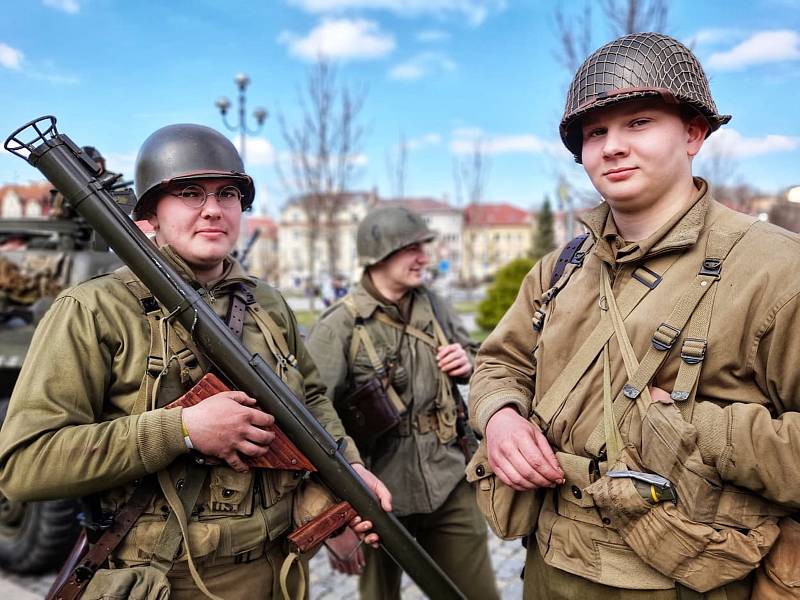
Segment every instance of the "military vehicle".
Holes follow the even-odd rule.
[[[23,219],[9,218],[0,219],[0,424],[4,420],[9,400],[36,325],[56,296],[62,289],[121,266],[122,262],[84,220],[65,203],[62,196],[53,190],[51,194],[52,209],[48,217]],[[80,510],[79,503],[72,500],[24,503],[10,501],[0,493],[0,568],[19,573],[42,572],[60,567],[79,533],[78,514]],[[103,179],[105,187],[111,191],[125,210],[130,211],[135,201],[129,182],[123,181],[121,175],[107,172]]]

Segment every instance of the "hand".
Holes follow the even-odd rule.
[[[506,406],[495,413],[488,421],[485,434],[489,464],[502,482],[518,491],[523,491],[543,487],[553,487],[564,483],[564,474],[546,438],[536,426],[519,414],[515,408]]]
[[[662,389],[654,386],[650,386],[650,393],[653,400],[666,404],[673,404],[674,402],[671,397],[670,393],[669,393]]]
[[[465,377],[471,374],[472,368],[467,351],[458,343],[451,344],[439,347],[436,357],[439,369],[451,377]]]
[[[363,571],[365,564],[365,559],[364,554],[359,537],[353,530],[347,527],[340,535],[328,538],[325,542],[328,552],[329,560],[331,567],[335,570],[348,575],[360,575]]]
[[[191,441],[197,451],[223,460],[236,471],[243,472],[249,469],[239,453],[252,458],[258,458],[265,454],[269,445],[275,438],[275,433],[269,430],[274,424],[274,416],[251,407],[256,406],[256,400],[239,391],[227,391],[212,396],[193,406],[182,409],[182,419]]]
[[[362,465],[354,462],[351,466],[370,490],[377,497],[382,509],[386,512],[392,511],[391,498],[391,494],[384,484],[373,474]],[[370,533],[372,526],[371,521],[363,521],[360,516],[356,516],[349,524],[364,542],[375,548],[379,548],[379,537],[377,533]]]

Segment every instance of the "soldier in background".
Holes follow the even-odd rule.
[[[498,597],[487,547],[487,531],[464,476],[465,457],[458,440],[456,398],[452,383],[468,381],[476,349],[451,306],[421,285],[428,259],[423,245],[436,237],[419,215],[399,206],[371,210],[358,227],[357,238],[359,261],[365,268],[361,281],[343,300],[324,313],[308,335],[307,346],[349,433],[355,437],[370,466],[392,492],[394,510],[400,520],[461,590],[471,598],[487,600]],[[332,540],[332,564],[343,571],[360,575],[361,597],[374,600],[388,600],[400,597],[401,570],[384,551],[367,548],[364,556],[345,540]],[[361,390],[375,382],[380,383],[377,395],[365,397]],[[382,405],[386,411],[376,414],[375,405]]]
[[[711,198],[706,181],[692,176],[692,162],[708,136],[731,118],[718,113],[704,73],[694,54],[678,41],[662,34],[642,33],[619,38],[594,52],[577,71],[567,96],[560,136],[606,202],[583,215],[589,235],[543,258],[525,278],[515,302],[481,348],[472,382],[473,423],[484,432],[489,465],[476,472],[476,478],[495,476],[516,491],[541,489],[541,508],[529,537],[524,586],[524,598],[677,599],[750,598],[755,570],[765,555],[770,580],[782,590],[775,597],[797,597],[798,523],[784,517],[800,508],[800,342],[796,330],[800,314],[800,243],[795,235],[725,208]]]

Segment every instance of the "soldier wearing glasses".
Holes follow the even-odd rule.
[[[13,395],[0,442],[0,486],[8,497],[21,500],[40,500],[94,494],[106,515],[120,512],[140,478],[166,470],[178,491],[190,487],[191,449],[218,460],[217,466],[204,466],[194,499],[180,498],[187,505],[189,546],[199,577],[188,566],[185,534],[174,555],[163,556],[163,534],[171,511],[160,487],[108,563],[109,569],[155,567],[167,576],[171,598],[198,598],[204,583],[212,597],[223,596],[225,600],[280,597],[279,570],[286,555],[285,535],[291,526],[293,498],[301,478],[288,471],[249,469],[245,460],[263,456],[274,437],[272,416],[255,409],[255,400],[239,390],[219,393],[189,408],[163,408],[191,387],[211,367],[192,343],[191,334],[169,319],[129,269],[124,268],[62,292],[38,328]],[[254,187],[234,146],[217,131],[198,125],[171,125],[158,130],[145,141],[136,159],[135,183],[138,200],[133,217],[148,220],[164,258],[201,291],[208,302],[251,350],[266,359],[335,439],[346,435],[297,331],[296,320],[281,295],[264,283],[247,275],[230,254],[238,238],[242,212],[253,203]],[[354,443],[347,443],[344,453],[387,510],[391,510],[389,491],[362,466]],[[229,316],[235,303],[242,310],[238,332]],[[370,524],[362,522],[355,528],[365,534]],[[296,590],[297,580],[289,578],[288,590]],[[139,590],[127,587],[119,598]]]

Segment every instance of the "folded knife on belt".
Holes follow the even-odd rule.
[[[644,499],[657,503],[664,501],[670,501],[677,505],[677,491],[671,481],[657,474],[626,470],[615,470],[606,472],[608,476],[614,478],[630,478],[634,484],[637,490]]]

